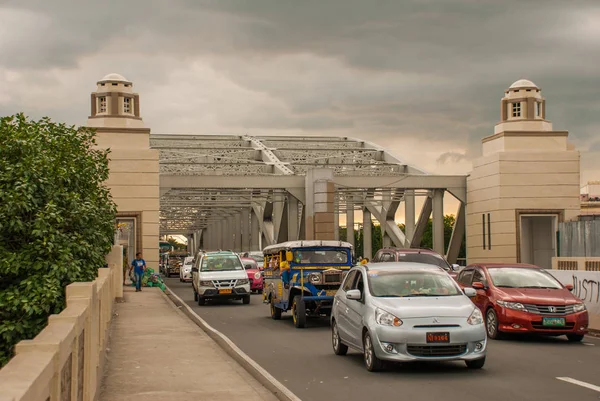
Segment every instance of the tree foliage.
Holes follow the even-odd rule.
[[[65,287],[72,282],[94,280],[113,241],[116,208],[109,191],[103,183],[108,177],[108,151],[95,149],[95,132],[87,128],[79,128],[51,122],[48,118],[32,122],[22,114],[0,118],[0,367],[11,357],[13,346],[21,340],[33,338],[47,323],[48,316],[65,308]]]

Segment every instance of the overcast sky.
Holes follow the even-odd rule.
[[[101,2],[49,0],[0,1],[0,116],[22,111],[34,118],[44,116],[74,124],[85,124],[89,111],[89,93],[95,90],[95,82],[108,73],[117,72],[134,82],[134,88],[141,96],[141,116],[154,133],[198,133],[338,135],[365,138],[386,147],[411,164],[437,173],[468,173],[472,159],[480,154],[480,139],[491,134],[499,116],[499,104],[505,88],[522,77],[539,84],[547,101],[547,115],[557,130],[570,130],[570,138],[582,152],[582,182],[600,177],[600,1],[506,0],[210,0],[106,0]]]

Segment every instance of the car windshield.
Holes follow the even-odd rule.
[[[398,253],[398,262],[406,262],[423,263],[435,265],[441,267],[445,270],[450,270],[450,267],[446,260],[439,256],[434,254],[424,253]]]
[[[409,297],[432,296],[456,296],[462,293],[450,276],[440,270],[435,270],[428,271],[388,271],[368,270],[368,283],[371,294],[375,297]]]
[[[251,269],[258,269],[258,265],[257,265],[256,261],[247,259],[243,259],[242,262],[246,270]]]
[[[539,269],[533,268],[527,268],[507,267],[505,268],[492,268],[488,269],[492,282],[496,287],[507,288],[541,288],[558,289],[562,288],[561,284],[553,277],[549,274]]]
[[[243,270],[243,268],[239,258],[235,255],[211,255],[209,256],[205,256],[202,261],[201,271],[222,271]]]
[[[345,250],[315,250],[302,249],[293,251],[294,261],[297,264],[344,264],[348,263],[348,252]]]
[[[264,260],[264,258],[262,254],[249,254],[249,258],[250,258],[257,262],[258,263],[262,263]]]

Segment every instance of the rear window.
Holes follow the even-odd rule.
[[[398,262],[405,262],[422,263],[434,265],[441,267],[445,270],[450,270],[449,264],[440,256],[435,254],[423,253],[398,253]]]

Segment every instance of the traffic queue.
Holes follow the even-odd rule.
[[[212,299],[238,299],[249,305],[252,292],[262,293],[262,301],[268,305],[271,318],[279,321],[284,313],[290,313],[295,327],[304,328],[312,318],[329,319],[333,352],[341,356],[353,349],[363,354],[365,367],[370,371],[382,370],[387,362],[436,361],[463,361],[469,369],[481,369],[485,364],[488,340],[512,334],[531,333],[548,336],[564,335],[572,342],[582,341],[588,330],[589,317],[584,303],[571,293],[572,287],[563,285],[549,272],[537,266],[522,264],[476,264],[461,268],[450,264],[441,256],[430,250],[387,248],[378,251],[372,261],[353,260],[353,246],[346,241],[292,241],[266,247],[262,254],[262,268],[257,262],[257,255],[246,253],[239,255],[229,251],[200,252],[192,262],[191,277],[194,299],[200,306]]]

